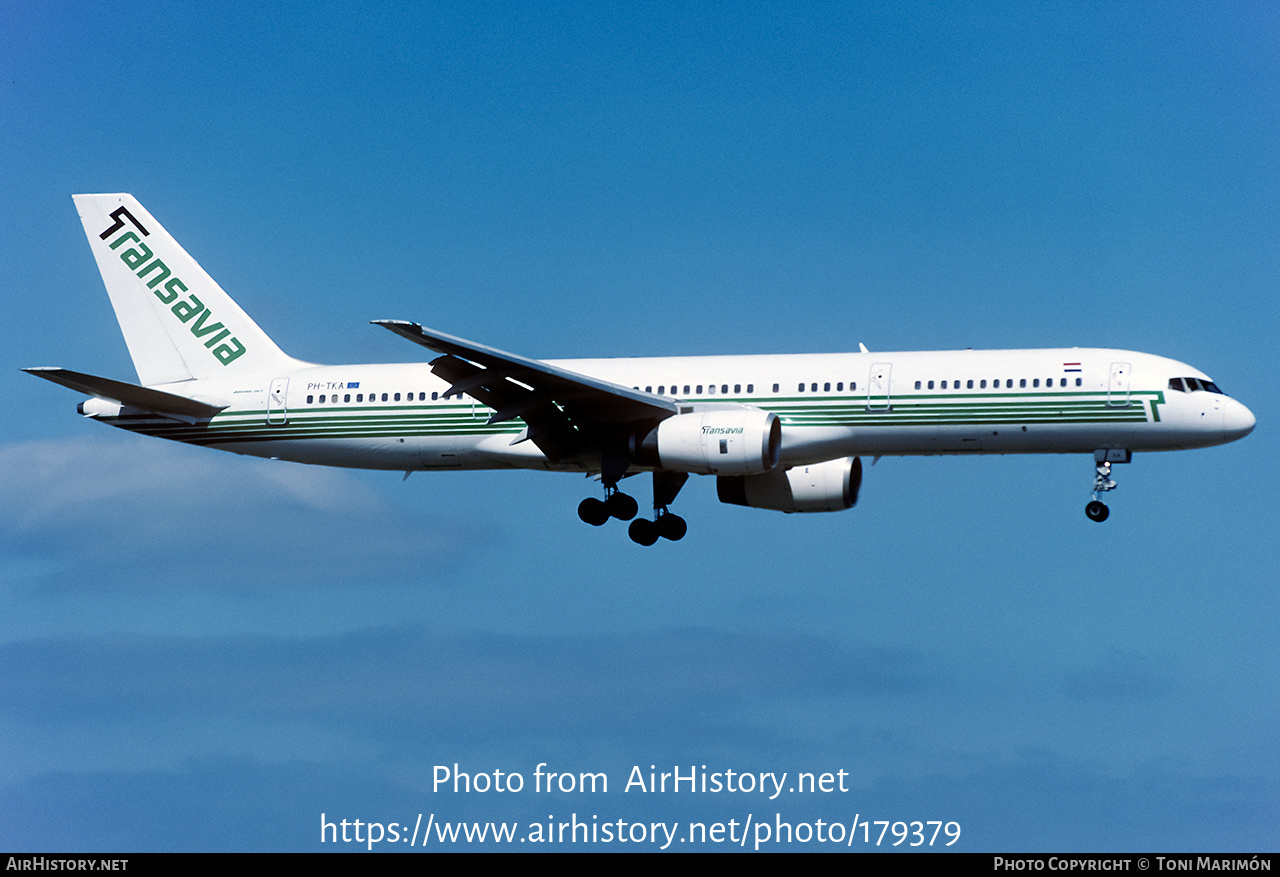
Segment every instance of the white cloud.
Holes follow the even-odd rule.
[[[64,588],[149,587],[196,584],[220,586],[299,581],[319,582],[393,576],[420,569],[424,558],[449,554],[465,530],[452,521],[428,520],[387,500],[356,473],[233,456],[131,436],[106,437],[0,445],[0,492],[8,500],[0,509],[0,561],[45,584]]]

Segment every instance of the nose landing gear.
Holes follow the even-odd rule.
[[[1097,450],[1095,454],[1096,467],[1093,488],[1093,498],[1086,506],[1086,515],[1091,520],[1101,523],[1109,517],[1109,507],[1098,499],[1098,494],[1110,491],[1117,487],[1116,481],[1111,478],[1111,468],[1113,463],[1128,463],[1132,457],[1128,450]]]

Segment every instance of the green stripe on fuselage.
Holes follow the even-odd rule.
[[[860,395],[817,396],[719,397],[714,401],[750,405],[776,413],[786,425],[817,427],[952,426],[1019,423],[1036,424],[1133,423],[1160,421],[1158,406],[1165,402],[1162,391],[1131,392],[1127,405],[1111,405],[1105,392],[1024,393],[904,394],[889,398]],[[450,437],[516,434],[526,425],[520,419],[489,425],[490,410],[475,403],[445,405],[355,406],[295,409],[289,412],[287,424],[267,424],[267,411],[242,409],[222,412],[206,423],[191,425],[145,416],[118,419],[115,425],[137,432],[200,445],[281,440],[404,437]]]

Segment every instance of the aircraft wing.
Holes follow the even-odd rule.
[[[609,428],[648,420],[656,422],[678,413],[674,400],[594,378],[432,330],[409,321],[381,320],[370,321],[442,355],[430,362],[433,373],[452,384],[446,395],[469,395],[494,410],[490,424],[521,418],[529,427],[516,441],[531,440],[553,461],[568,456]]]

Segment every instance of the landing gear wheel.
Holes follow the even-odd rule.
[[[675,514],[665,513],[659,517],[655,524],[660,536],[671,541],[679,541],[687,534],[687,524],[683,518]]]
[[[1095,500],[1088,503],[1086,507],[1086,514],[1089,519],[1099,523],[1105,521],[1109,515],[1109,507],[1100,501]]]
[[[623,521],[631,520],[638,512],[638,503],[634,498],[621,492],[613,492],[604,502],[608,515]]]
[[[610,514],[604,502],[595,498],[588,498],[579,503],[578,514],[582,521],[593,526],[601,526],[609,519]]]
[[[644,518],[633,520],[628,529],[628,533],[633,542],[645,546],[653,546],[659,537],[658,527],[654,522]]]

